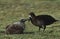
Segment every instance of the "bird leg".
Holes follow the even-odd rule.
[[[44,28],[43,33],[45,31],[46,27],[44,24]]]
[[[40,28],[42,27],[39,27],[39,31],[40,33]]]

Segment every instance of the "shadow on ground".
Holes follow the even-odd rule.
[[[25,32],[22,34],[34,34],[34,32]]]
[[[5,31],[0,31],[0,34],[5,34]]]
[[[22,32],[24,33],[20,33],[23,34],[34,34],[34,32]],[[5,31],[0,31],[0,34],[6,34]],[[14,34],[9,34],[12,35]],[[17,32],[17,34],[18,34],[18,33]]]

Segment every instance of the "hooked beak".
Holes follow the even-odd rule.
[[[32,18],[30,14],[27,19],[27,21],[30,21],[31,17]]]

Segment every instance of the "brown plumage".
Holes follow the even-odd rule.
[[[4,33],[9,34],[19,34],[23,33],[23,32],[25,28],[25,21],[28,21],[25,19],[21,19],[20,22],[16,22],[12,24],[7,25],[6,28],[6,32]]]

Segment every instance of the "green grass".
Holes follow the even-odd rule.
[[[0,35],[0,39],[60,39],[60,22],[53,23],[52,25],[47,26],[46,30],[44,31],[46,32],[42,32],[42,29],[39,33],[38,31],[38,27],[37,27],[33,25],[31,24],[33,23],[27,22],[26,23],[26,27],[25,32],[27,33],[23,34],[17,34],[9,35],[2,33],[1,32],[5,31],[5,28],[7,24],[10,24],[19,20],[21,19],[19,18],[28,18],[28,14],[33,11],[36,15],[38,15],[47,14],[52,16],[56,19],[60,20],[60,0],[0,0]],[[32,32],[32,33],[31,34],[31,32]]]

